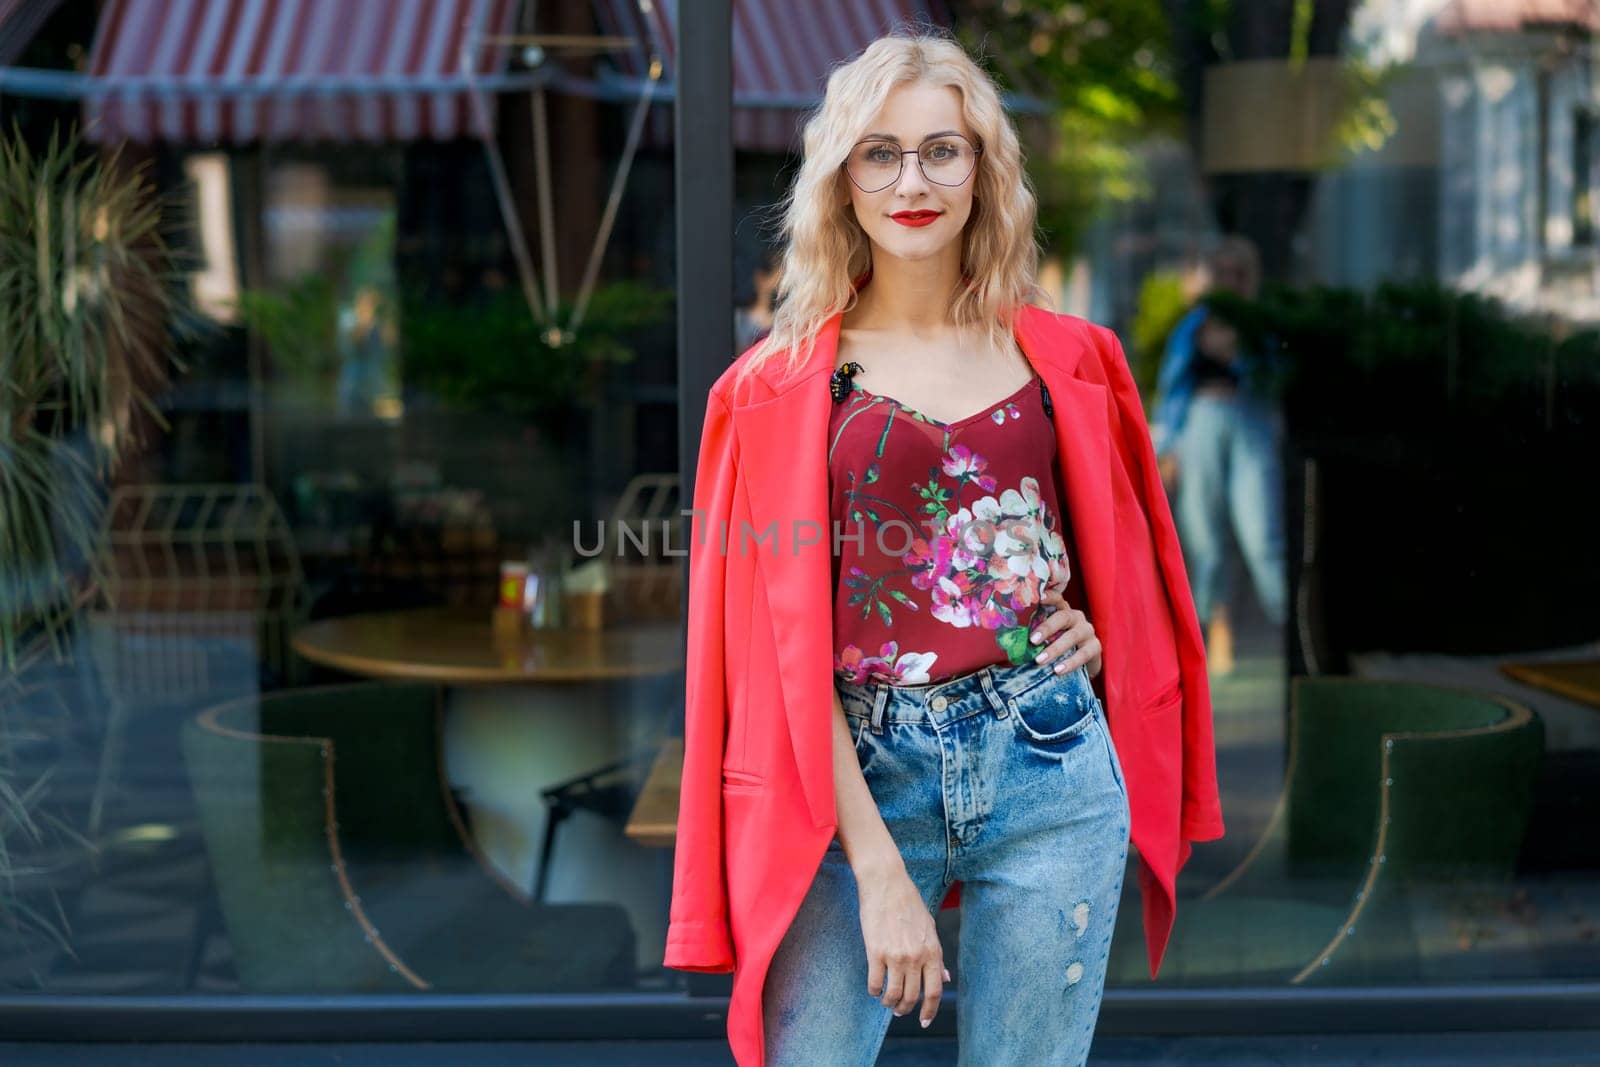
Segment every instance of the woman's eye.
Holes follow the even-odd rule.
[[[879,146],[868,150],[868,160],[875,163],[886,163],[892,161],[894,153],[886,147]]]
[[[947,144],[939,144],[928,147],[924,153],[925,158],[940,161],[951,159],[957,151],[953,145]]]

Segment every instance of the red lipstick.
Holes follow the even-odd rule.
[[[939,217],[943,213],[929,210],[900,211],[890,216],[901,225],[917,227],[928,225]]]

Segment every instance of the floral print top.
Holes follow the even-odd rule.
[[[1037,376],[1010,396],[954,423],[942,423],[855,383],[832,411],[828,455],[833,535],[835,675],[846,682],[921,685],[951,678],[994,664],[1021,664],[1038,652],[1027,643],[1030,626],[1047,586],[1064,590],[1070,603],[1074,552],[1058,499],[1059,467],[1053,423],[1045,411]]]

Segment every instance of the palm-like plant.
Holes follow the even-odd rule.
[[[78,600],[96,579],[94,542],[100,517],[100,488],[134,436],[136,408],[165,425],[146,391],[165,374],[174,272],[160,228],[164,205],[139,168],[123,167],[118,157],[85,152],[77,135],[53,134],[44,150],[35,152],[16,128],[0,139],[0,561],[0,669],[15,670],[23,643],[42,638],[57,650]]]
[[[136,435],[138,408],[165,426],[147,393],[166,373],[174,272],[160,228],[166,204],[139,170],[85,148],[76,133],[56,134],[37,152],[15,126],[0,138],[0,913],[10,935],[25,944],[38,935],[65,944],[47,912],[31,905],[18,881],[28,868],[20,852],[45,843],[46,834],[76,836],[43,808],[52,770],[28,767],[18,754],[40,744],[40,722],[58,721],[60,716],[17,717],[22,672],[52,653],[60,661],[72,620],[100,579],[96,540],[103,511],[105,482]]]

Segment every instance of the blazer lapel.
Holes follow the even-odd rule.
[[[1089,342],[1076,331],[1066,329],[1052,313],[1029,305],[1018,317],[1015,335],[1022,350],[1050,392],[1060,468],[1064,484],[1066,518],[1072,528],[1086,604],[1075,604],[1094,621],[1107,619],[1113,609],[1117,566],[1111,481],[1111,432],[1107,386],[1081,378],[1077,372]]]
[[[728,553],[752,553],[764,577],[788,729],[806,802],[815,828],[837,825],[832,783],[833,594],[827,437],[832,407],[826,379],[835,364],[841,315],[836,313],[819,331],[810,360],[772,397],[734,406],[733,413],[753,530],[728,530]],[[1016,319],[1015,336],[1022,351],[1049,391],[1066,499],[1091,619],[1104,618],[1114,602],[1116,566],[1110,466],[1110,432],[1106,386],[1078,378],[1076,370],[1088,342],[1047,312],[1029,306]]]

